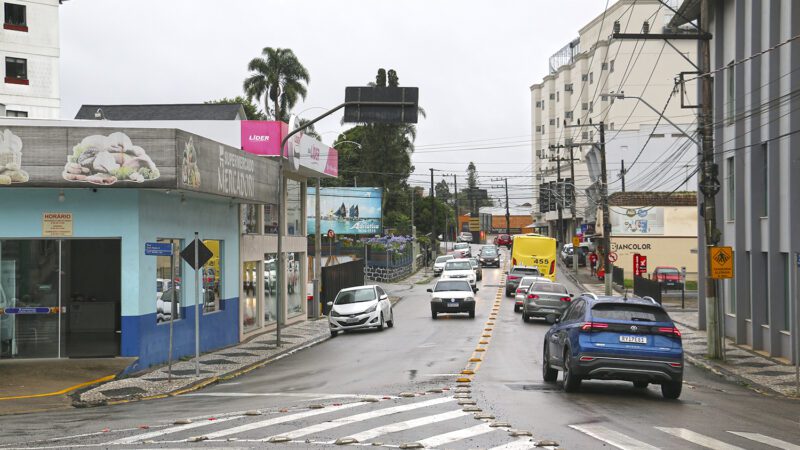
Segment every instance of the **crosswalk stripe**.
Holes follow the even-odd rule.
[[[266,427],[291,421],[319,415],[331,413],[358,406],[362,406],[367,403],[362,402],[355,402],[353,403],[343,404],[339,406],[331,406],[320,409],[314,409],[298,413],[255,422],[231,428],[208,434],[206,436],[209,440]]]
[[[800,445],[797,445],[761,434],[757,433],[745,432],[729,431],[727,432],[750,440],[751,440],[786,450],[800,450]]]
[[[715,450],[744,450],[740,447],[731,445],[724,442],[695,432],[684,428],[654,427],[657,429],[674,436],[688,441],[703,447],[709,448]]]
[[[337,419],[327,422],[317,424],[277,435],[278,436],[284,436],[293,439],[362,421],[416,409],[437,405],[456,400],[452,397],[441,397],[435,399],[379,409]],[[267,441],[274,436],[270,436]]]
[[[601,425],[588,424],[582,425],[569,425],[569,427],[574,429],[608,444],[624,450],[657,450],[657,447],[652,446],[619,432],[612,430]]]
[[[371,429],[355,434],[347,436],[355,439],[360,443],[368,441],[385,434],[398,432],[426,425],[462,417],[471,414],[460,410],[455,410],[449,412],[423,417],[382,426]]]
[[[242,418],[245,416],[237,415],[218,419],[214,421],[201,421],[183,425],[167,427],[167,428],[161,430],[149,432],[128,437],[109,442],[103,445],[118,445],[131,444],[151,439],[170,434],[225,422],[231,420]]]
[[[522,438],[515,441],[510,442],[506,444],[491,448],[490,450],[527,450],[535,447],[534,443],[531,438]]]
[[[492,428],[486,423],[483,424],[438,435],[418,441],[421,444],[426,448],[432,447],[436,447],[483,434],[496,430],[498,428]]]

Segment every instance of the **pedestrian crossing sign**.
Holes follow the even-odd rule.
[[[713,279],[725,279],[734,278],[734,274],[733,263],[734,259],[732,247],[710,247],[709,255],[710,261],[710,277]]]

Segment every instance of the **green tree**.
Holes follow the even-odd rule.
[[[310,80],[309,72],[299,61],[291,49],[265,47],[262,51],[262,55],[251,60],[248,65],[248,70],[252,73],[244,80],[243,89],[248,99],[262,99],[267,110],[271,100],[273,119],[288,122],[290,112],[300,98],[305,99],[307,94],[307,86]]]
[[[233,98],[224,98],[216,100],[212,100],[204,102],[206,104],[238,104],[242,106],[244,110],[248,120],[266,120],[270,119],[268,114],[259,109],[258,105],[252,102],[251,99],[245,98],[240,95]]]
[[[442,179],[435,185],[435,196],[442,201],[448,203],[451,201],[452,197],[451,193],[450,193],[448,184],[447,184],[446,180]]]

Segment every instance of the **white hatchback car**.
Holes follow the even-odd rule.
[[[439,276],[442,272],[447,261],[453,260],[455,257],[452,255],[444,255],[436,258],[433,269],[434,276]]]
[[[463,258],[458,258],[446,262],[441,277],[442,280],[451,279],[463,279],[468,281],[473,290],[476,288],[476,274],[469,259]]]
[[[334,300],[327,305],[331,308],[329,315],[330,336],[335,337],[339,331],[346,331],[373,327],[380,331],[386,326],[391,328],[394,324],[393,310],[387,294],[379,285],[368,285],[344,289],[339,292]]]
[[[438,314],[445,313],[468,313],[471,318],[475,318],[475,299],[473,289],[466,280],[447,280],[443,279],[436,282],[435,287],[426,290],[431,293],[431,311],[432,319],[437,319]]]

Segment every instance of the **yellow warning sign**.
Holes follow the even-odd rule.
[[[476,217],[472,217],[469,221],[469,231],[480,231],[480,218]]]
[[[732,247],[710,247],[709,257],[710,259],[710,277],[713,279],[725,279],[734,278],[734,266],[733,268],[734,259]]]
[[[573,247],[576,248],[580,246],[580,238],[578,237],[573,237],[572,240]]]

